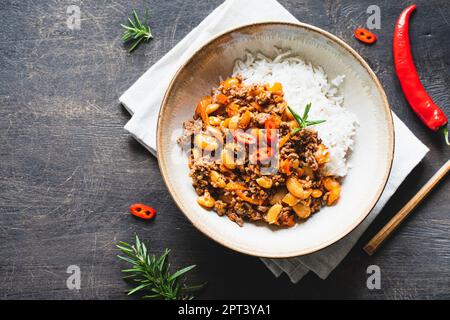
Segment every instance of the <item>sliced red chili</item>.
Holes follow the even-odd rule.
[[[234,131],[233,134],[236,141],[241,143],[244,144],[250,145],[251,144],[255,144],[257,141],[256,137],[249,133],[248,133],[241,131]]]
[[[263,148],[256,149],[253,155],[253,159],[251,160],[255,161],[255,160],[263,163],[268,161],[269,160],[275,155],[275,151],[270,147],[261,147]]]
[[[375,34],[368,30],[364,28],[356,28],[354,32],[354,36],[360,41],[367,44],[372,44],[377,40],[377,36]]]
[[[147,205],[140,203],[135,203],[130,206],[130,210],[131,214],[137,217],[147,220],[154,218],[156,214],[156,210],[153,208]]]
[[[272,141],[277,138],[277,133],[276,129],[278,129],[280,124],[279,118],[271,116],[265,121],[264,125],[266,130],[266,134],[267,144],[271,144]]]

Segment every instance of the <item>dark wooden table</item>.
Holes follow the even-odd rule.
[[[117,259],[115,245],[120,240],[131,241],[135,232],[149,242],[152,250],[159,253],[166,247],[173,248],[172,262],[176,267],[195,263],[198,267],[191,276],[194,282],[208,281],[208,287],[201,293],[200,298],[265,298],[288,299],[311,298],[359,298],[368,299],[450,298],[450,252],[449,181],[444,181],[426,200],[376,255],[370,258],[361,250],[362,246],[425,182],[449,157],[450,149],[423,125],[408,107],[393,71],[391,45],[395,19],[409,1],[307,1],[281,0],[282,4],[300,20],[320,27],[344,39],[368,61],[382,82],[394,111],[430,149],[429,154],[407,179],[357,245],[326,281],[313,274],[308,275],[298,284],[292,285],[286,276],[275,278],[257,258],[242,255],[224,248],[204,236],[194,228],[177,208],[163,184],[156,160],[122,128],[130,117],[118,101],[118,97],[147,69],[165,54],[221,2],[189,0],[165,1],[145,1],[151,10],[151,25],[155,38],[129,55],[120,40],[121,28],[132,8],[144,11],[143,1],[53,1],[39,2],[25,1],[2,1],[0,12],[0,298],[8,299],[125,299],[124,291],[129,287],[121,278],[120,268],[125,265]],[[450,53],[450,1],[417,1],[418,9],[412,19],[412,43],[415,59],[422,81],[435,100],[450,115],[449,77]],[[381,29],[376,31],[380,39],[374,46],[364,46],[353,38],[352,31],[356,26],[365,24],[367,6],[377,3],[381,9]],[[137,201],[152,203],[160,213],[157,221],[147,223],[134,219],[128,212],[128,205]],[[367,267],[374,264],[381,268],[381,290],[370,290],[366,288]],[[66,286],[68,265],[78,265],[81,269],[81,290],[68,290]],[[68,30],[66,9],[73,3],[81,8],[81,30]]]

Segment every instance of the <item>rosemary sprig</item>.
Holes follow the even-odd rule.
[[[122,36],[122,40],[126,42],[133,41],[132,46],[128,50],[130,54],[141,42],[150,40],[149,39],[153,38],[149,25],[143,25],[140,20],[135,10],[133,10],[132,13],[133,20],[129,17],[128,19],[129,25],[121,25],[125,30]],[[146,12],[146,20],[148,20],[147,10]]]
[[[173,273],[170,272],[170,265],[168,261],[170,250],[166,248],[164,252],[159,258],[149,253],[145,244],[141,242],[137,235],[135,237],[135,244],[131,245],[125,242],[120,242],[117,246],[125,256],[118,255],[119,258],[131,264],[131,268],[121,270],[128,275],[123,278],[137,283],[136,287],[128,291],[128,295],[143,291],[148,293],[142,298],[173,300],[178,300],[193,299],[192,292],[201,289],[203,285],[187,287],[182,279],[185,274],[195,268],[194,264],[181,269]]]
[[[292,134],[294,134],[308,126],[315,125],[325,122],[327,120],[308,120],[308,115],[312,105],[313,104],[309,103],[305,106],[305,109],[302,117],[300,117],[289,105],[288,108],[289,110],[292,114],[299,125],[300,126],[299,128],[295,128],[292,132]]]

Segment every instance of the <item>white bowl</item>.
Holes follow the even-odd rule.
[[[214,39],[197,51],[178,71],[167,90],[159,115],[157,143],[159,165],[166,184],[176,203],[189,220],[203,233],[227,247],[240,252],[261,257],[281,258],[303,255],[318,251],[336,242],[348,234],[364,220],[379,199],[387,181],[393,160],[394,136],[392,117],[386,96],[377,78],[366,62],[352,49],[340,39],[321,29],[305,24],[277,23],[271,22],[246,26],[232,30]],[[220,217],[214,212],[203,209],[196,202],[196,195],[188,175],[187,160],[176,143],[176,139],[181,133],[182,123],[193,116],[195,106],[203,95],[209,94],[211,88],[218,83],[220,77],[225,78],[231,75],[234,61],[245,56],[245,51],[261,52],[270,57],[275,55],[275,46],[290,49],[314,65],[323,67],[331,80],[338,75],[345,75],[345,80],[339,89],[344,98],[344,106],[356,114],[360,125],[355,138],[354,150],[350,157],[351,168],[343,182],[340,201],[335,206],[323,208],[304,223],[285,229],[275,229],[249,222],[240,227],[225,217]]]

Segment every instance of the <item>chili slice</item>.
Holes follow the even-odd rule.
[[[356,30],[355,28],[354,34],[355,38],[364,43],[368,44],[372,44],[377,40],[377,36],[375,34],[368,30],[364,28],[357,28]]]
[[[270,145],[272,141],[276,139],[277,137],[277,130],[275,130],[279,128],[281,122],[279,118],[272,116],[271,116],[265,121],[264,126],[265,126],[267,143],[268,144]]]
[[[412,12],[416,9],[416,5],[411,5],[404,10],[400,15],[397,21],[394,33],[393,46],[393,53],[396,72],[405,97],[413,110],[428,127],[434,131],[440,131],[444,136],[447,144],[450,145],[447,126],[448,122],[447,118],[443,111],[436,105],[426,91],[421,82],[413,60],[410,44],[409,31],[409,19]]]
[[[135,203],[130,206],[130,210],[131,214],[137,217],[147,220],[153,219],[154,218],[156,214],[156,210],[153,208],[147,205],[140,203]]]
[[[262,147],[254,150],[253,154],[251,156],[251,160],[254,162],[258,162],[258,161],[262,163],[268,162],[275,154],[275,152],[272,148],[267,146],[268,147]]]
[[[241,131],[234,131],[233,134],[235,140],[240,143],[249,145],[251,144],[255,144],[257,141],[256,137],[248,133]]]

